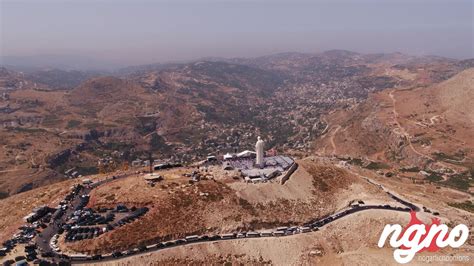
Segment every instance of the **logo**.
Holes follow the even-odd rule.
[[[378,247],[382,248],[386,242],[387,238],[391,235],[389,243],[395,249],[393,254],[396,261],[402,264],[410,262],[414,257],[416,253],[426,251],[431,252],[435,252],[448,246],[454,248],[458,248],[464,244],[468,238],[469,228],[463,224],[456,225],[450,232],[447,225],[441,224],[439,219],[435,218],[432,219],[431,224],[425,224],[416,217],[416,212],[411,210],[410,214],[411,218],[409,224],[404,228],[398,224],[386,225],[381,235],[378,243]]]

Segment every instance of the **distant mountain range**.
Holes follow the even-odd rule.
[[[33,71],[54,68],[64,70],[106,71],[110,70],[117,69],[117,64],[103,60],[96,59],[92,57],[71,55],[37,55],[33,56],[0,56],[0,66],[5,66],[20,71]]]
[[[428,87],[453,77],[464,70],[474,66],[474,60],[456,60],[438,57],[418,57],[401,54],[361,54],[337,49],[318,54],[286,53],[253,58],[208,58],[196,61],[128,67],[113,72],[44,68],[19,71],[15,68],[0,67],[0,139],[7,152],[0,154],[0,180],[4,194],[12,194],[64,178],[64,171],[73,167],[82,175],[110,170],[138,158],[145,159],[150,151],[157,159],[185,162],[197,161],[208,155],[252,148],[257,135],[264,137],[269,146],[281,150],[296,150],[300,152],[311,152],[313,141],[325,132],[330,122],[324,116],[339,109],[350,113],[370,96],[387,89],[399,88]],[[97,162],[111,159],[111,169],[99,169]],[[365,114],[361,111],[355,115]]]

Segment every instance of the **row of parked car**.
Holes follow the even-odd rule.
[[[74,220],[76,222],[73,224],[67,224],[62,227],[66,232],[65,241],[70,242],[77,241],[85,239],[91,239],[100,235],[117,227],[122,226],[135,220],[146,213],[148,210],[147,206],[142,208],[132,208],[130,213],[116,222],[114,223],[110,223],[114,220],[115,214],[113,213],[109,213],[105,216],[99,215],[98,216],[94,213],[90,213],[87,211],[82,210],[76,211],[87,215],[80,216],[81,218]],[[98,227],[84,226],[86,225],[90,225],[93,224],[106,224],[106,227]]]
[[[78,228],[72,229],[66,232],[65,241],[68,242],[77,241],[85,239],[91,239],[100,235],[104,232],[101,228],[95,227],[82,227]]]
[[[82,209],[88,204],[90,197],[87,193],[86,195],[81,195],[80,197],[80,201],[78,205],[75,210],[80,210]]]
[[[292,227],[278,227],[275,231],[257,232],[248,232],[232,233],[216,235],[200,235],[202,236],[194,235],[188,236],[184,238],[170,241],[161,242],[145,246],[143,245],[133,249],[121,252],[120,251],[116,251],[110,254],[98,255],[78,255],[70,256],[69,258],[74,261],[75,260],[79,261],[84,260],[97,260],[122,257],[135,254],[146,251],[152,251],[185,244],[189,243],[209,241],[226,240],[244,238],[267,237],[275,237],[308,232],[318,230],[318,228],[312,228],[304,226],[300,227],[294,226]]]
[[[64,200],[67,201],[71,201],[84,187],[84,186],[80,184],[76,184],[71,187],[71,191],[66,195]]]
[[[67,204],[78,194],[83,187],[83,186],[79,184],[71,187],[71,190],[60,203],[57,208],[53,208],[46,206],[41,206],[34,209],[29,215],[25,217],[26,224],[19,227],[19,232],[13,235],[11,239],[4,242],[3,246],[0,250],[0,257],[4,256],[8,253],[18,244],[27,244],[25,247],[26,261],[38,261],[37,256],[37,246],[32,241],[34,237],[41,232],[37,229],[46,228],[51,219],[56,220],[62,216],[67,208]]]
[[[4,256],[12,250],[18,244],[22,244],[29,243],[38,233],[37,227],[32,225],[23,225],[19,227],[19,231],[13,235],[12,239],[7,240],[2,243],[2,247],[0,249],[0,257]]]
[[[50,243],[51,248],[57,253],[60,253],[61,251],[57,244],[58,244],[58,240],[59,236],[60,235],[56,234],[51,238],[49,245]]]
[[[184,238],[171,241],[161,242],[146,246],[142,246],[129,250],[121,252],[119,251],[109,254],[95,255],[76,255],[70,256],[67,258],[73,261],[90,260],[99,260],[131,255],[149,250],[155,250],[195,242],[211,241],[233,239],[259,237],[276,237],[304,233],[312,231],[317,231],[326,224],[344,216],[355,212],[367,209],[389,209],[403,211],[410,211],[410,208],[397,207],[393,207],[389,205],[385,205],[359,206],[358,204],[344,211],[306,224],[302,226],[283,227],[275,228],[277,230],[261,232],[244,232],[215,235],[202,235],[200,236],[196,235],[188,236]],[[145,207],[136,209],[129,215],[121,219],[113,224],[109,224],[112,228],[123,225],[134,220],[147,212],[148,208]],[[69,233],[73,232],[77,234],[89,234],[92,229],[95,233],[97,229],[71,228]],[[124,207],[119,207],[114,211],[123,211]],[[363,204],[363,202],[358,202],[359,204]]]
[[[386,193],[393,199],[398,202],[406,206],[412,210],[418,211],[420,209],[417,206],[398,197],[387,191]]]
[[[109,213],[105,215],[102,215],[97,213],[91,209],[89,208],[85,208],[87,209],[77,210],[72,214],[71,220],[75,223],[73,224],[80,226],[96,225],[103,224],[107,224],[111,222],[115,219],[115,214],[113,213]]]
[[[118,251],[110,254],[89,256],[79,255],[70,257],[71,260],[98,260],[131,255],[148,250],[156,250],[189,243],[196,242],[224,240],[259,237],[277,237],[290,235],[309,232],[312,231],[318,231],[320,227],[321,227],[328,223],[351,213],[366,209],[375,208],[382,208],[394,209],[402,211],[409,211],[409,208],[396,207],[392,207],[388,205],[383,205],[379,206],[353,206],[353,208],[344,211],[304,225],[303,226],[279,227],[272,231],[256,232],[244,232],[215,235],[202,235],[200,236],[196,235],[188,236],[184,238],[171,241],[161,242],[147,246],[143,246],[122,252]],[[144,211],[139,211],[138,214]]]

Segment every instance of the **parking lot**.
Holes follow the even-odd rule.
[[[119,203],[113,208],[91,209],[86,207],[89,200],[89,192],[98,185],[94,184],[85,186],[79,185],[71,187],[71,191],[60,204],[57,208],[50,210],[30,224],[25,225],[20,236],[14,236],[13,240],[4,244],[5,252],[17,243],[29,243],[25,251],[27,255],[26,260],[35,262],[46,259],[54,262],[75,263],[112,260],[119,257],[128,256],[140,253],[162,250],[178,246],[210,241],[221,241],[245,238],[281,237],[318,231],[322,227],[334,221],[354,213],[369,210],[378,210],[408,212],[420,210],[417,206],[392,194],[379,185],[375,184],[385,191],[391,198],[405,207],[388,205],[366,205],[362,202],[346,207],[348,208],[326,217],[321,217],[300,225],[279,227],[262,231],[239,232],[211,235],[192,235],[174,240],[154,243],[146,246],[141,246],[128,250],[115,252],[108,254],[85,255],[73,254],[66,255],[61,249],[57,241],[62,234],[66,242],[70,242],[93,238],[119,227],[135,221],[148,212],[148,207],[128,207]],[[34,242],[30,241],[34,238]]]

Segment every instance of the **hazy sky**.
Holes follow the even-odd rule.
[[[281,1],[259,0],[193,0],[148,1],[142,0],[95,0],[62,0],[1,0],[1,55],[6,56],[25,56],[50,54],[87,56],[120,64],[137,64],[190,59],[208,56],[234,57],[263,55],[286,51],[317,52],[332,49],[344,49],[368,53],[398,51],[411,54],[431,54],[457,58],[473,58],[473,0],[327,0],[303,1],[293,0]]]

